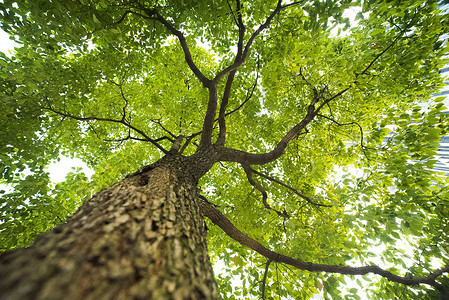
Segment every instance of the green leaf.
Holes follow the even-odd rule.
[[[94,22],[100,24],[101,23],[96,16],[94,12],[92,15]]]

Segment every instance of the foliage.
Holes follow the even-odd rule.
[[[378,264],[401,276],[423,276],[449,262],[449,199],[448,178],[432,171],[440,138],[448,134],[449,119],[440,98],[429,98],[443,85],[437,69],[445,63],[441,58],[448,51],[438,39],[449,27],[448,16],[437,10],[436,1],[342,1],[284,2],[285,7],[277,12],[270,25],[255,38],[245,62],[237,70],[229,97],[226,147],[254,153],[265,153],[276,147],[285,134],[303,119],[313,98],[318,93],[328,100],[310,124],[290,142],[282,156],[270,163],[253,166],[255,171],[283,182],[284,186],[257,173],[252,176],[268,193],[269,210],[263,203],[260,191],[250,182],[240,164],[228,160],[215,165],[199,182],[206,196],[244,233],[277,252],[303,261],[335,265],[361,265]],[[57,0],[5,1],[0,6],[2,28],[21,44],[12,57],[0,56],[1,104],[0,127],[1,183],[8,185],[2,196],[0,232],[2,250],[28,245],[36,235],[66,220],[86,198],[140,167],[161,158],[177,136],[191,138],[184,155],[193,155],[200,140],[209,100],[209,93],[185,57],[185,50],[163,23],[153,17],[145,18],[146,8],[157,8],[165,19],[183,33],[195,65],[209,79],[233,63],[239,48],[239,19],[244,23],[243,41],[248,41],[277,6],[274,1],[124,1]],[[342,289],[348,277],[336,274],[312,273],[272,262],[265,272],[267,259],[224,235],[220,228],[209,223],[210,257],[226,271],[217,275],[223,298],[256,298],[263,293],[266,299],[288,296],[295,299],[307,299],[320,292],[328,299],[358,299],[359,288],[377,299],[432,297],[433,290],[427,285],[408,287],[368,275],[356,279],[358,288]],[[71,172],[63,183],[52,184],[44,168],[61,155],[80,158],[96,172],[89,180],[79,169]],[[357,10],[357,26],[352,26],[343,13],[350,8]],[[226,79],[218,83],[218,95],[225,93]],[[230,278],[238,278],[242,284],[233,287]],[[216,125],[212,138],[218,139],[219,129]],[[279,216],[282,211],[288,212],[289,218]],[[440,280],[447,285],[447,277]]]

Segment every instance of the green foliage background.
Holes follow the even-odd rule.
[[[272,149],[287,131],[303,118],[315,87],[330,97],[348,89],[325,107],[308,127],[308,133],[298,136],[279,160],[256,169],[282,181],[315,201],[332,207],[315,206],[274,182],[254,176],[269,192],[269,203],[275,209],[288,212],[292,218],[284,219],[263,206],[260,193],[251,186],[239,165],[232,163],[217,164],[200,182],[203,192],[240,230],[279,253],[315,263],[359,265],[380,264],[399,275],[424,276],[436,267],[449,264],[449,200],[448,177],[432,171],[439,140],[448,133],[448,118],[441,97],[430,99],[443,85],[437,70],[446,63],[441,57],[448,52],[438,37],[448,31],[449,17],[438,10],[436,1],[306,1],[287,7],[275,17],[270,27],[255,40],[245,64],[238,70],[231,94],[228,111],[240,108],[227,117],[228,136],[226,146],[255,153],[263,153]],[[2,28],[21,44],[10,58],[0,53],[0,158],[1,183],[7,185],[0,202],[0,243],[2,251],[29,245],[37,235],[66,220],[87,198],[133,171],[162,157],[163,153],[150,143],[137,140],[117,140],[141,136],[119,123],[95,121],[81,122],[70,117],[94,117],[118,120],[123,118],[154,139],[172,134],[188,136],[201,131],[209,94],[186,65],[180,45],[160,23],[130,13],[122,19],[127,10],[154,6],[185,35],[195,63],[206,76],[212,77],[220,70],[232,63],[238,35],[234,1],[74,1],[5,1],[0,6]],[[211,259],[226,266],[217,277],[223,299],[260,297],[266,259],[235,242],[212,224],[208,224]],[[360,299],[358,288],[342,289],[347,278],[341,275],[312,273],[272,264],[267,273],[266,298],[288,297],[305,300],[322,291],[326,299]],[[356,283],[373,299],[410,298],[433,299],[435,292],[426,286],[407,287],[376,277],[365,276]],[[52,184],[45,168],[62,155],[81,158],[96,173],[89,179],[79,169],[70,173],[64,182]],[[246,28],[245,41],[267,17],[277,4],[272,1],[243,1],[242,15]],[[342,13],[350,7],[359,7],[358,26],[351,26]],[[184,154],[195,153],[195,143],[191,143]],[[231,278],[240,278],[241,285],[233,287]],[[161,145],[169,150],[170,142],[162,139]],[[440,280],[448,285],[447,275]]]

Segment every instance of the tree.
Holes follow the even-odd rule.
[[[376,299],[413,298],[431,299],[447,295],[449,264],[449,201],[448,178],[432,170],[440,139],[447,134],[449,123],[441,97],[430,98],[443,84],[438,72],[447,49],[438,38],[449,29],[448,17],[437,9],[436,1],[268,1],[192,1],[102,0],[3,1],[1,27],[21,44],[12,57],[1,56],[1,127],[2,183],[10,185],[2,194],[0,234],[3,250],[29,246],[2,254],[0,261],[0,289],[3,299],[207,299],[225,298],[306,299],[321,291],[326,299],[359,299],[359,288],[342,288],[348,275],[356,280],[361,289]],[[90,180],[79,170],[72,171],[63,183],[52,184],[44,167],[62,155],[80,158],[96,171]],[[348,8],[357,11],[355,27],[343,14]],[[224,266],[214,279],[210,259]],[[31,245],[31,240],[49,229]]]

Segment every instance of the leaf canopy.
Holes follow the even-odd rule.
[[[283,154],[270,163],[252,164],[252,181],[240,164],[228,159],[216,164],[199,182],[206,196],[244,233],[277,252],[303,261],[334,265],[363,265],[378,264],[401,276],[426,276],[430,271],[449,263],[449,194],[447,177],[433,171],[440,139],[448,134],[449,121],[441,98],[430,99],[444,84],[437,70],[446,63],[442,58],[448,51],[439,38],[449,29],[448,16],[437,9],[437,1],[301,1],[295,2],[257,1],[175,1],[5,0],[0,6],[2,28],[21,45],[11,57],[0,55],[1,108],[0,125],[1,184],[8,185],[2,195],[0,230],[2,250],[29,245],[35,236],[66,220],[91,195],[142,166],[161,158],[179,135],[188,139],[183,155],[194,154],[204,134],[205,118],[211,102],[205,78],[216,82],[221,104],[226,110],[226,147],[256,154],[266,153],[276,148],[285,135],[303,119],[311,105],[319,109],[313,120],[290,140]],[[433,299],[435,291],[424,285],[407,287],[373,276],[356,277],[357,288],[342,289],[348,278],[339,274],[309,272],[274,263],[266,268],[266,258],[239,244],[210,223],[209,242],[211,258],[223,269],[217,276],[223,299],[254,297],[308,299],[321,292],[325,299],[359,299],[359,289],[376,299],[388,299],[392,297]],[[63,183],[50,183],[46,167],[61,155],[81,158],[96,173],[88,179],[80,169],[72,171]],[[213,113],[212,142],[220,141],[219,112],[217,108]],[[345,13],[350,9],[356,12],[357,25],[351,24]],[[226,69],[243,57],[243,62],[232,70]],[[438,278],[441,285],[449,285],[447,276]],[[261,189],[267,192],[266,204],[261,195]]]

